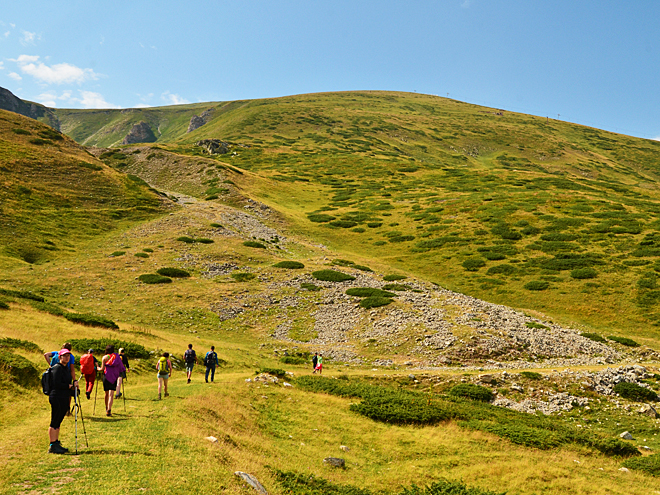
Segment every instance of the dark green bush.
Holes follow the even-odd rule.
[[[151,248],[144,248],[143,251],[147,253],[152,253],[155,251]]]
[[[308,214],[307,216],[310,221],[318,223],[322,223],[329,222],[333,220],[335,220],[336,217],[326,214]]]
[[[42,297],[32,293],[33,292],[14,290],[8,289],[4,289],[0,288],[0,294],[7,296],[31,300],[39,302],[43,302],[46,300]]]
[[[291,356],[285,356],[279,359],[284,364],[297,365],[301,365],[310,362],[309,359],[303,358],[305,357]]]
[[[409,488],[405,488],[397,495],[506,495],[506,492],[493,492],[489,490],[485,490],[478,488],[471,488],[459,481],[439,480],[440,481],[435,481],[428,486],[421,488],[414,485]]]
[[[660,477],[660,454],[654,454],[649,456],[631,459],[626,460],[622,465],[627,468],[644,472],[652,476]]]
[[[146,284],[157,284],[170,283],[172,282],[171,278],[157,274],[142,274],[137,279]]]
[[[393,300],[389,298],[385,297],[377,296],[371,296],[361,300],[359,304],[361,308],[368,309],[384,306],[389,304],[393,302]]]
[[[273,265],[273,266],[278,268],[293,269],[301,269],[305,267],[303,263],[295,261],[282,261]]]
[[[607,336],[608,339],[623,345],[631,347],[639,347],[640,345],[635,341],[631,339],[623,337],[613,336]]]
[[[25,350],[29,352],[33,352],[42,353],[43,351],[39,346],[32,342],[24,340],[5,337],[7,338],[0,338],[0,348],[4,347],[14,349],[19,348]]]
[[[512,275],[518,272],[517,268],[510,264],[506,263],[504,264],[496,265],[491,267],[486,271],[487,275],[502,274],[507,276]]]
[[[360,297],[370,297],[374,296],[381,297],[395,297],[396,295],[391,292],[375,288],[370,288],[365,287],[361,288],[351,288],[346,291],[347,296],[348,295]]]
[[[0,300],[0,309],[2,309],[6,310],[10,309],[10,307],[7,302],[3,301]]]
[[[141,252],[137,252],[139,253],[135,253],[134,256],[142,258],[149,258],[149,255],[147,253]]]
[[[409,235],[399,235],[395,236],[392,236],[388,239],[390,243],[395,243],[406,242],[411,241],[415,239],[415,236]]]
[[[284,378],[286,375],[286,371],[282,369],[263,367],[260,368],[260,369],[255,372],[255,374],[267,373],[267,374],[278,377],[279,378]]]
[[[184,270],[176,268],[170,267],[165,267],[157,270],[157,274],[165,277],[178,278],[185,278],[190,277],[190,273]]]
[[[386,242],[384,241],[377,241],[372,244],[375,246],[382,246],[386,244]]]
[[[351,228],[356,226],[358,222],[343,220],[335,220],[330,222],[329,222],[328,226],[329,225],[340,228]]]
[[[252,273],[239,272],[235,272],[230,275],[236,282],[246,282],[256,278],[256,275]]]
[[[640,402],[654,401],[658,401],[658,395],[652,390],[645,388],[633,383],[622,382],[614,385],[613,391],[618,394],[623,398]]]
[[[344,273],[333,270],[321,270],[312,272],[312,276],[318,280],[324,281],[335,282],[341,282],[346,281],[355,280],[355,277]]]
[[[393,283],[391,284],[385,284],[383,287],[384,290],[391,291],[406,291],[410,290],[410,287],[406,285]]]
[[[27,388],[39,387],[40,372],[28,359],[0,348],[0,372],[9,376],[11,380],[20,385]]]
[[[214,228],[224,228],[221,224],[217,223],[211,223],[210,226]]]
[[[538,380],[542,378],[542,374],[535,372],[524,371],[520,373],[522,377],[533,380]]]
[[[31,135],[31,132],[28,131],[20,128],[14,128],[13,127],[12,132],[18,135]]]
[[[356,264],[352,266],[352,268],[357,269],[361,271],[368,272],[373,272],[373,270],[369,267],[362,265],[360,265]]]
[[[468,271],[477,271],[486,265],[486,263],[483,259],[479,258],[470,258],[463,261],[462,266]]]
[[[591,279],[597,277],[597,272],[593,268],[587,267],[583,268],[575,269],[570,272],[571,277],[577,279]]]
[[[132,358],[146,359],[150,358],[150,354],[142,345],[131,342],[120,340],[116,340],[105,338],[100,339],[75,339],[69,340],[74,350],[85,354],[90,348],[95,350],[96,357],[104,355],[107,345],[114,345],[115,352],[118,352],[119,348],[124,348],[127,357]]]
[[[293,472],[287,472],[281,471],[274,469],[275,478],[283,490],[282,493],[301,495],[374,495],[369,489],[363,489],[349,485],[341,485],[330,482],[322,478],[309,474],[297,474]]]
[[[117,324],[113,321],[107,318],[95,315],[88,314],[70,313],[63,314],[64,318],[74,323],[83,325],[88,326],[104,328],[117,329],[119,328]]]
[[[115,251],[108,256],[111,257],[117,257],[122,256],[127,252],[123,251]]]
[[[207,238],[195,238],[194,241],[195,242],[197,243],[208,244],[214,243],[214,240]]]
[[[381,222],[368,222],[367,225],[367,227],[372,228],[378,228],[382,226],[384,224]]]
[[[182,236],[180,237],[179,237],[175,240],[180,241],[186,243],[193,243],[196,241],[192,238],[187,236]]]
[[[331,261],[331,265],[348,267],[352,267],[356,264],[352,261],[343,259],[335,259]]]
[[[218,199],[219,196],[214,194],[206,197],[205,198],[206,201],[210,201],[213,200]]]
[[[580,335],[593,341],[604,343],[607,343],[607,340],[600,335],[595,333],[588,332],[584,332],[580,334]]]
[[[506,258],[506,255],[500,252],[497,252],[487,251],[482,253],[483,256],[488,260],[492,261],[496,261],[501,260]],[[465,267],[465,262],[463,266]]]
[[[394,281],[403,280],[407,278],[406,276],[394,274],[388,274],[390,275],[385,275],[383,278],[384,281]]]
[[[451,388],[448,392],[450,396],[461,397],[473,400],[476,400],[484,402],[491,402],[494,398],[494,394],[489,388],[473,384],[458,384]]]
[[[531,281],[525,284],[524,288],[528,290],[539,291],[546,290],[549,286],[549,282],[545,281],[540,281],[536,280],[538,281]]]
[[[266,249],[266,246],[263,244],[259,242],[255,241],[247,241],[243,242],[243,244],[244,246],[262,249]]]
[[[301,283],[300,287],[303,289],[310,291],[320,291],[321,289],[321,287],[315,285],[310,283]]]
[[[35,145],[39,145],[54,144],[52,141],[45,139],[38,138],[34,138],[29,140],[30,143]]]
[[[542,324],[535,322],[526,322],[525,325],[526,327],[536,329],[547,329],[550,328]]]

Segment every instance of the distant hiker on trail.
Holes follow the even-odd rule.
[[[168,389],[168,380],[171,376],[172,371],[172,367],[168,352],[164,352],[159,360],[157,364],[157,368],[158,372],[157,374],[158,382],[158,399],[160,400],[162,396],[163,387],[164,389],[165,398],[169,396]]]
[[[84,354],[80,359],[80,369],[85,378],[86,384],[86,395],[87,399],[91,399],[91,393],[94,387],[96,377],[96,373],[99,368],[100,363],[93,354],[93,349],[89,349],[87,354]]]
[[[118,354],[125,368],[126,369],[122,372],[120,374],[117,381],[117,387],[116,391],[115,398],[120,398],[122,395],[122,384],[124,379],[126,379],[126,373],[130,371],[130,368],[127,356],[126,356],[124,348],[120,348]]]
[[[313,373],[315,372],[318,361],[318,353],[315,353],[313,357],[312,356],[313,370],[314,370]]]
[[[184,352],[184,356],[183,356],[186,368],[187,376],[187,384],[191,383],[191,377],[194,365],[197,363],[196,352],[192,349],[193,345],[188,343],[188,349]]]
[[[50,444],[47,453],[60,454],[68,453],[68,449],[61,446],[59,439],[60,426],[67,412],[69,412],[69,402],[74,388],[78,386],[77,381],[72,380],[69,370],[67,369],[71,355],[69,349],[62,349],[58,354],[58,359],[54,366],[51,367],[51,379],[49,385],[49,402],[51,406],[51,419],[48,432]]]
[[[209,372],[211,372],[211,382],[214,382],[214,378],[215,370],[216,366],[219,365],[217,354],[214,350],[214,346],[211,346],[211,351],[207,352],[204,361],[206,368],[205,379],[207,384],[208,382]]]
[[[111,411],[114,399],[114,394],[117,388],[117,381],[122,371],[126,371],[124,365],[119,355],[114,352],[114,345],[108,345],[105,350],[106,354],[102,359],[100,371],[104,372],[103,386],[105,393],[106,416],[111,417],[112,415]]]
[[[71,376],[72,382],[76,380],[75,357],[72,353],[71,355],[72,345],[68,342],[62,345],[62,349],[65,349],[69,351],[70,355],[68,362],[67,367]],[[59,351],[53,351],[51,352],[44,353],[44,357],[51,368],[52,367],[59,362]],[[69,395],[68,402],[69,408],[70,410],[71,395]],[[68,410],[66,415],[70,415],[70,411]]]
[[[322,374],[323,360],[322,354],[319,354],[317,362],[315,369],[313,373],[319,372],[319,374]]]

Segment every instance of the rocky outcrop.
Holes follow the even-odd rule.
[[[201,147],[207,151],[210,155],[217,154],[225,154],[229,152],[230,144],[227,142],[222,141],[218,139],[205,139],[195,143],[195,145]]]
[[[190,133],[206,124],[211,120],[213,111],[214,109],[210,108],[201,113],[199,116],[195,115],[192,116],[186,133]]]
[[[147,122],[141,121],[133,126],[122,142],[125,146],[127,144],[146,143],[155,142],[157,139],[150,126]]]
[[[0,87],[0,109],[7,110],[36,120],[43,119],[52,127],[59,130],[59,121],[52,111],[49,108],[39,104],[22,100],[5,88]]]

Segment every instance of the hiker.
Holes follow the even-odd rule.
[[[313,357],[312,356],[313,369],[313,373],[315,373],[317,364],[318,362],[318,353],[315,353]]]
[[[68,342],[62,345],[61,349],[64,349],[68,350],[70,355],[67,366],[70,373],[72,382],[76,380],[75,357],[72,353],[71,355],[72,345]],[[44,353],[44,357],[51,368],[52,367],[59,362],[59,351],[53,351],[51,352]],[[71,394],[68,399],[68,403],[69,409],[66,414],[67,416],[71,416],[70,408],[71,410]]]
[[[114,345],[108,345],[105,350],[106,354],[102,359],[100,371],[104,373],[103,385],[105,396],[106,416],[111,417],[112,415],[111,411],[114,399],[114,395],[117,389],[117,381],[121,372],[125,370],[124,364],[117,354],[114,351]]]
[[[164,387],[164,391],[165,397],[169,397],[168,388],[168,380],[171,376],[172,370],[172,366],[170,361],[168,352],[164,352],[158,362],[157,365],[158,375],[157,373],[158,383],[158,399],[160,400],[162,397],[162,391]]]
[[[78,385],[77,381],[72,380],[69,370],[67,369],[71,355],[69,349],[63,348],[58,354],[58,359],[54,366],[52,366],[49,397],[49,402],[51,406],[51,419],[48,432],[50,444],[47,453],[60,454],[68,453],[68,449],[61,446],[59,439],[60,426],[67,412],[69,412],[69,401],[73,391]]]
[[[204,361],[206,367],[205,380],[207,384],[208,382],[209,372],[211,372],[211,382],[214,382],[215,369],[217,365],[219,365],[217,354],[214,350],[214,346],[211,346],[211,351],[207,352]]]
[[[322,374],[323,360],[322,354],[319,354],[317,364],[314,373],[317,371],[320,373],[318,374]]]
[[[91,399],[91,393],[94,387],[96,377],[96,373],[99,368],[100,361],[93,355],[94,349],[88,349],[88,352],[80,358],[80,369],[85,378],[86,384],[86,395],[87,399]]]
[[[186,368],[187,376],[187,384],[191,383],[191,377],[194,365],[197,363],[196,352],[192,349],[193,345],[188,343],[188,349],[184,352],[184,356],[183,356]]]
[[[122,384],[124,379],[126,379],[126,374],[131,371],[130,368],[127,356],[124,348],[120,348],[118,354],[125,368],[126,369],[122,372],[120,374],[117,381],[117,391],[114,398],[119,398],[123,395],[122,390]]]

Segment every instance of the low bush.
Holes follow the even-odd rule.
[[[185,278],[190,277],[190,273],[184,270],[176,268],[170,267],[165,267],[157,270],[157,274],[165,277],[178,278]]]
[[[141,345],[136,343],[120,340],[116,340],[105,338],[100,339],[77,339],[69,340],[74,350],[85,354],[90,348],[95,350],[96,356],[102,356],[105,352],[106,347],[109,345],[114,345],[115,352],[118,352],[119,348],[124,348],[127,357],[131,358],[146,359],[150,358],[150,353]]]
[[[295,261],[282,261],[273,265],[273,266],[278,268],[293,269],[301,269],[305,267],[303,263]]]
[[[309,360],[303,357],[293,356],[285,356],[279,359],[284,364],[297,365],[301,365],[310,362]]]
[[[224,228],[221,224],[217,223],[211,223],[210,226],[214,228],[222,228],[220,229]]]
[[[388,239],[390,243],[398,243],[411,241],[415,239],[415,236],[409,235],[398,235],[396,236],[392,236]]]
[[[138,280],[146,284],[157,284],[170,283],[172,282],[171,278],[157,274],[143,274],[138,276]]]
[[[596,342],[607,343],[607,341],[605,338],[598,334],[589,332],[584,332],[579,335]]]
[[[142,252],[139,252],[134,254],[135,257],[145,258],[149,258],[149,255],[146,253]]]
[[[312,276],[318,280],[332,282],[339,282],[355,280],[355,277],[344,273],[333,270],[321,270],[312,272]]]
[[[577,279],[591,279],[597,277],[597,272],[593,268],[587,267],[585,268],[575,269],[570,272],[570,277]]]
[[[639,347],[640,345],[635,341],[631,339],[623,337],[615,336],[608,336],[607,338],[610,340],[629,347]]]
[[[614,386],[613,391],[618,394],[623,398],[639,402],[646,402],[650,401],[655,402],[659,400],[657,393],[649,389],[633,383],[621,382]]]
[[[340,220],[335,220],[328,223],[328,225],[330,225],[334,227],[343,228],[351,228],[357,226],[357,222],[352,221]]]
[[[462,266],[468,271],[477,271],[486,265],[486,263],[483,259],[479,258],[470,258],[463,261]]]
[[[282,369],[263,367],[260,368],[260,369],[255,372],[255,374],[259,374],[264,373],[280,378],[284,378],[286,375],[286,371]]]
[[[175,239],[178,241],[186,243],[193,243],[196,241],[192,238],[187,236],[182,236]]]
[[[123,251],[115,251],[108,256],[111,257],[117,257],[122,256],[127,252]]]
[[[385,284],[383,287],[384,290],[391,291],[406,291],[410,290],[410,287],[406,285],[400,284]]]
[[[522,377],[533,380],[539,380],[542,378],[542,374],[535,372],[524,371],[520,373]]]
[[[512,265],[507,263],[508,264],[502,264],[493,266],[488,269],[486,273],[489,275],[500,274],[508,276],[517,273],[517,268]]]
[[[394,301],[390,298],[378,296],[370,296],[360,301],[359,306],[365,309],[369,309],[383,306],[388,305]]]
[[[33,388],[39,386],[40,372],[29,360],[21,356],[5,350],[0,349],[0,372],[9,376],[11,380],[20,385],[27,388]]]
[[[367,227],[372,228],[378,228],[382,226],[384,224],[381,222],[368,222],[367,225]]]
[[[335,220],[336,217],[326,214],[308,214],[307,216],[310,221],[318,223],[322,223],[329,222],[333,220]]]
[[[32,134],[28,131],[20,128],[14,128],[13,127],[12,132],[18,135],[30,135]]]
[[[7,302],[0,300],[0,309],[2,309],[6,310],[10,309],[10,307]]]
[[[390,275],[385,275],[383,278],[384,281],[394,281],[403,280],[407,278],[406,276],[394,274],[388,274]]]
[[[230,275],[236,282],[246,282],[256,278],[256,275],[252,273],[240,272],[235,272]]]
[[[660,477],[660,454],[654,454],[649,456],[639,458],[627,459],[622,465],[627,468],[644,472],[652,476]]]
[[[144,248],[143,251],[147,253],[152,253],[155,251],[151,248]]]
[[[262,249],[266,249],[266,245],[256,241],[246,241],[242,243],[244,244],[243,245],[247,247],[250,247]]]
[[[545,281],[540,281],[536,280],[538,281],[531,281],[525,284],[524,287],[525,289],[535,291],[539,291],[546,290],[549,286],[549,282]]]
[[[526,327],[534,329],[547,329],[550,328],[542,324],[535,322],[526,322],[525,325]]]
[[[476,400],[484,402],[491,402],[494,398],[494,394],[489,388],[473,384],[458,384],[450,389],[448,393],[450,396],[468,398],[466,399]]]
[[[373,270],[369,267],[362,265],[358,265],[356,264],[351,267],[353,268],[361,271],[368,272],[373,272]]]
[[[397,296],[394,293],[380,289],[363,287],[364,288],[351,288],[346,291],[347,296],[348,295],[360,297],[370,297],[374,296],[383,297],[393,297]]]
[[[320,291],[321,289],[321,287],[315,285],[310,283],[301,283],[300,286],[303,289],[310,291]]]
[[[42,353],[42,349],[36,344],[32,342],[26,340],[16,339],[7,337],[5,338],[0,338],[0,348],[4,347],[5,348],[17,349],[17,348],[25,350],[29,352],[33,352]]]
[[[19,298],[31,300],[39,302],[45,302],[45,299],[41,296],[31,293],[33,292],[14,290],[8,289],[4,289],[0,288],[0,294],[6,296]]]
[[[197,243],[208,244],[214,243],[214,240],[207,238],[195,238],[194,241],[195,242]]]
[[[68,320],[74,323],[86,326],[105,328],[115,329],[119,328],[117,324],[113,321],[107,318],[95,315],[88,314],[72,313],[64,313],[63,316]]]

